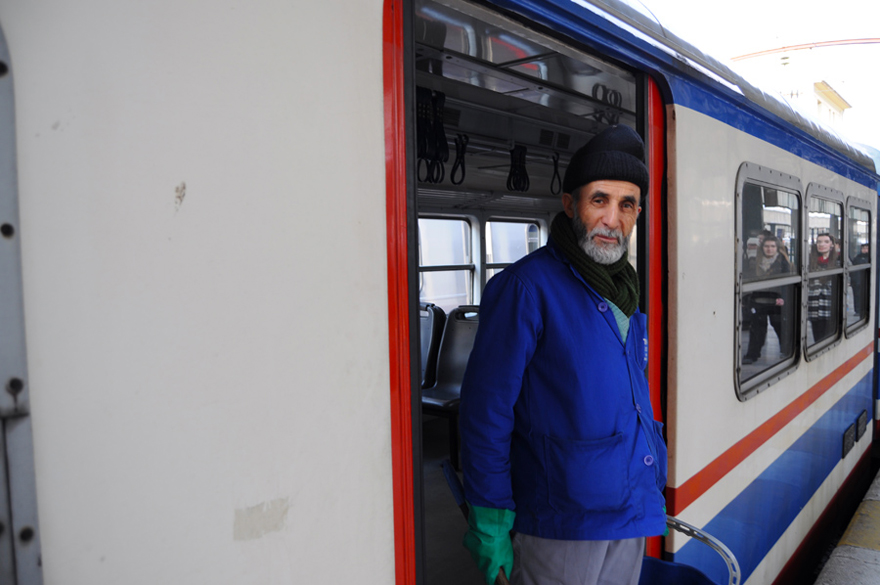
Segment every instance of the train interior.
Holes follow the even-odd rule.
[[[480,291],[494,274],[545,243],[553,216],[561,210],[562,178],[570,156],[599,131],[612,124],[623,124],[644,131],[644,90],[641,76],[609,61],[557,41],[504,16],[467,3],[418,0],[413,17],[415,118],[408,121],[416,136],[420,339],[421,355],[412,361],[421,365],[422,412],[414,415],[414,433],[421,432],[421,452],[416,450],[415,470],[422,469],[422,526],[425,579],[428,584],[482,582],[482,577],[461,542],[468,525],[440,468],[444,459],[458,465],[457,416],[461,380],[479,319]],[[640,243],[637,226],[630,242],[630,261],[639,269]]]

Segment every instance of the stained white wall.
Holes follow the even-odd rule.
[[[393,554],[385,233],[384,141],[381,61],[382,1],[347,2],[154,0],[150,2],[36,0],[0,3],[0,19],[12,56],[17,113],[19,189],[30,378],[44,575],[46,584],[393,583]]]

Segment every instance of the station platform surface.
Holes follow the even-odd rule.
[[[880,473],[878,473],[840,541],[813,585],[880,585]]]

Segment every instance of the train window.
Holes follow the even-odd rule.
[[[473,261],[471,223],[464,219],[419,218],[419,291],[420,301],[433,303],[448,311],[458,306],[473,303],[473,288],[475,268]]]
[[[811,195],[809,200],[808,229],[809,254],[808,261],[806,346],[810,355],[829,346],[841,336],[841,300],[843,288],[843,274],[841,249],[843,228],[843,206],[841,202]],[[817,191],[824,195],[843,196],[827,188],[810,185],[810,191]]]
[[[848,207],[846,232],[847,236],[846,254],[848,259],[847,268],[846,313],[846,327],[848,333],[853,332],[862,325],[866,325],[869,318],[871,271],[871,247],[870,234],[871,218],[868,210],[853,206]]]
[[[797,282],[779,281],[798,274],[798,220],[800,204],[798,194],[753,183],[746,183],[743,188],[743,228],[742,239],[746,245],[742,276],[744,282],[753,283],[742,296],[743,327],[742,334],[742,378],[748,379],[793,357],[797,327]]]
[[[796,178],[745,162],[741,167],[738,179],[738,246],[739,294],[737,299],[739,322],[737,329],[737,383],[738,395],[742,400],[765,387],[796,366],[799,354],[801,279],[802,268],[801,217],[802,212],[800,182]]]
[[[525,256],[539,247],[539,225],[534,222],[486,221],[486,266],[487,280],[507,266]]]

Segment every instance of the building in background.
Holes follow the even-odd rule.
[[[776,53],[735,60],[734,66],[744,76],[766,90],[777,93],[802,114],[839,132],[844,132],[844,115],[852,106],[842,94],[827,80],[830,73],[820,60],[816,59],[813,50]]]

